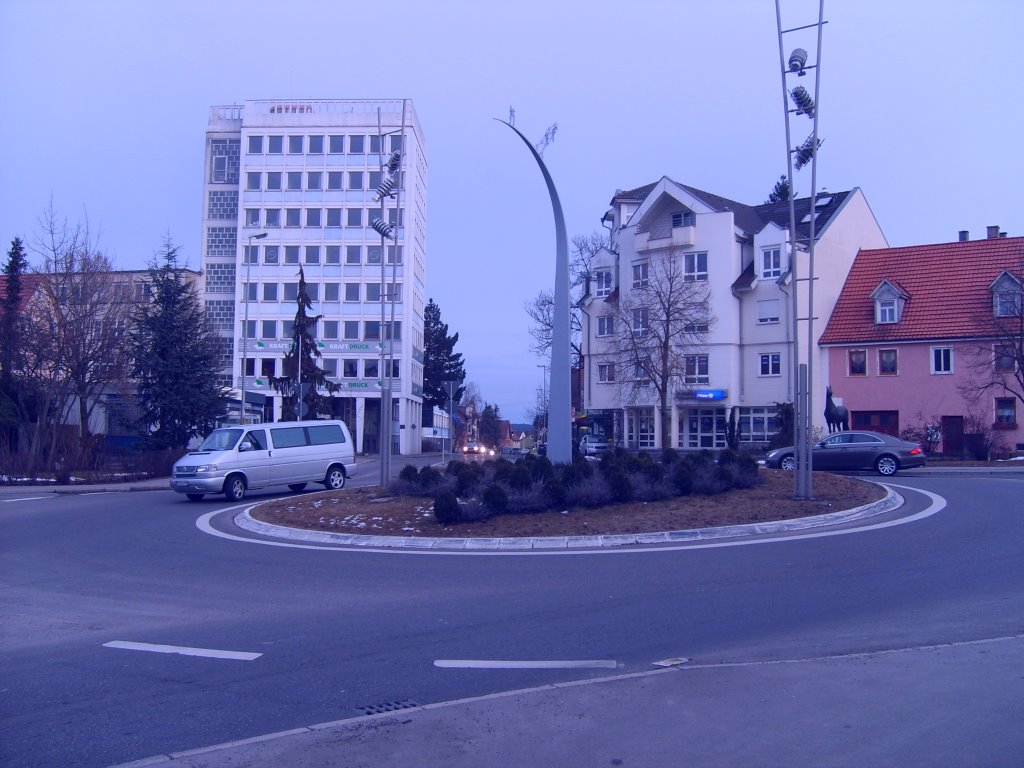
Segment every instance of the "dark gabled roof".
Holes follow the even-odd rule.
[[[770,222],[787,231],[790,223],[789,202],[785,201],[751,206],[683,184],[678,185],[716,211],[732,211],[736,225],[745,232],[752,234],[759,232]],[[817,196],[816,207],[819,213],[815,223],[815,235],[819,237],[835,213],[839,211],[851,191],[823,192]],[[806,242],[810,235],[810,223],[801,223],[801,219],[810,211],[810,198],[799,198],[794,201],[797,239]],[[646,199],[661,181],[628,190],[616,192],[611,202],[627,200],[641,202]]]
[[[861,250],[855,259],[821,339],[820,344],[868,343],[986,337],[993,332],[992,282],[1006,270],[1020,275],[1024,268],[1024,237],[989,239],[895,248]],[[898,323],[876,324],[872,294],[884,279],[898,286],[908,296]]]
[[[738,278],[734,282],[731,287],[733,292],[743,291],[751,289],[755,281],[755,272],[753,260],[742,272]]]

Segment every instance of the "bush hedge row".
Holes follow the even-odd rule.
[[[578,456],[571,463],[555,465],[545,457],[527,455],[514,463],[502,458],[481,463],[452,460],[442,472],[432,467],[405,466],[390,487],[393,493],[433,498],[435,518],[444,525],[483,520],[499,514],[529,514],[571,508],[590,508],[635,501],[656,501],[683,496],[718,494],[732,489],[753,487],[760,482],[757,461],[749,453],[724,450],[716,456],[709,451],[683,453],[669,448],[657,458],[649,454],[633,454],[619,449],[602,456],[597,463]]]

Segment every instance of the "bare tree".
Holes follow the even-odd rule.
[[[606,246],[606,237],[602,233],[594,232],[589,235],[578,235],[573,238],[570,256],[570,362],[573,367],[578,367],[582,350],[581,344],[582,328],[578,304],[584,293],[591,271],[591,264],[596,253]],[[547,355],[550,349],[552,333],[554,304],[553,293],[547,289],[539,292],[535,297],[524,304],[524,308],[531,321],[529,331],[533,341],[530,349],[539,357]]]
[[[51,339],[50,360],[36,360],[39,369],[49,366],[56,385],[58,424],[66,424],[75,408],[80,425],[79,436],[84,442],[90,435],[90,420],[104,390],[123,388],[126,377],[126,362],[123,352],[124,336],[131,311],[132,287],[114,273],[111,261],[98,247],[91,235],[87,224],[71,226],[56,215],[52,203],[39,221],[40,230],[34,250],[42,257],[42,272],[45,276],[33,310],[36,316],[47,320]]]
[[[663,446],[670,437],[670,399],[677,384],[699,382],[702,375],[702,357],[708,333],[714,322],[710,308],[710,289],[707,280],[698,280],[684,269],[683,256],[673,249],[653,253],[647,265],[647,277],[617,299],[614,315],[614,330],[609,351],[597,356],[614,364],[616,379],[626,401],[637,404],[655,402],[659,410]]]
[[[1024,260],[1016,271],[1008,270],[999,278],[993,292],[992,335],[966,348],[966,362],[969,372],[967,379],[960,385],[960,391],[966,401],[976,408],[981,398],[986,395],[996,398],[1014,398],[1024,407]],[[1000,424],[998,412],[994,423]]]

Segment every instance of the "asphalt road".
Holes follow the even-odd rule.
[[[1,764],[7,766],[104,765],[347,717],[412,700],[421,704],[613,673],[649,670],[653,661],[682,656],[702,664],[810,658],[1008,637],[1024,633],[1024,478],[913,478],[906,474],[894,482],[929,489],[949,502],[941,512],[916,522],[875,531],[757,545],[655,552],[614,550],[591,555],[469,557],[276,548],[230,541],[203,534],[194,524],[199,515],[227,505],[218,499],[191,504],[169,491],[2,501],[0,652],[3,656]],[[260,654],[251,660],[149,652],[126,643]],[[574,667],[522,669],[496,661],[572,660]],[[930,500],[908,490],[909,509],[924,509]],[[468,659],[487,668],[460,667]]]

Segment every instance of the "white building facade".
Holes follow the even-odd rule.
[[[317,363],[340,388],[331,401],[331,412],[316,415],[346,420],[360,453],[380,451],[382,391],[391,384],[390,451],[402,454],[419,453],[423,374],[423,313],[425,302],[427,165],[423,133],[411,100],[261,100],[211,108],[206,138],[202,240],[205,307],[222,336],[223,384],[231,388],[240,404],[243,383],[250,412],[268,422],[281,417],[281,396],[270,384],[270,377],[283,375],[283,356],[291,348],[300,268],[304,275],[314,315],[323,315],[313,330],[321,356]],[[376,189],[389,178],[388,161],[394,151],[401,152],[393,190],[381,200]],[[390,225],[392,238],[385,238],[373,225],[376,218]]]
[[[726,448],[730,423],[734,423],[740,447],[764,446],[776,431],[776,404],[793,401],[793,343],[791,257],[788,246],[789,203],[749,206],[663,178],[659,182],[629,191],[617,191],[603,220],[611,231],[610,245],[593,258],[588,289],[581,302],[583,334],[582,402],[593,433],[605,435],[626,448],[649,449],[672,447],[685,450]],[[706,282],[711,309],[698,341],[685,349],[685,362],[672,383],[669,435],[662,434],[658,397],[652,387],[638,387],[626,378],[634,375],[613,337],[624,330],[615,318],[617,308],[646,277],[651,260],[667,256],[678,261],[686,281]],[[812,387],[815,426],[824,426],[823,396],[828,377],[817,343],[859,248],[884,247],[885,239],[860,189],[820,195],[816,212]],[[810,199],[796,200],[798,318],[807,317],[807,243]],[[799,320],[798,346],[801,362],[807,362],[806,319]]]

